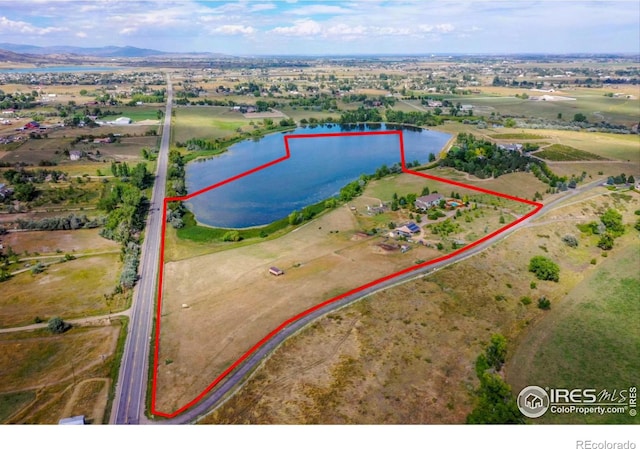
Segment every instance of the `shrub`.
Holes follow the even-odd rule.
[[[596,265],[596,259],[594,258],[592,258],[590,262],[590,264],[595,265]]]
[[[488,364],[492,367],[497,371],[500,370],[505,361],[507,349],[507,340],[503,335],[499,334],[493,334],[491,338],[491,344],[487,348],[485,354],[486,359]]]
[[[543,310],[549,310],[551,306],[550,300],[543,296],[538,299],[538,308],[539,308]]]
[[[562,241],[568,246],[572,248],[576,248],[578,245],[578,241],[576,237],[570,234],[568,234],[563,237],[562,236]]]
[[[35,266],[31,268],[31,272],[33,275],[41,273],[44,271],[44,266],[42,263],[38,262]]]
[[[610,250],[613,248],[614,240],[613,236],[608,233],[604,233],[601,237],[597,244],[598,247],[604,250]]]
[[[624,232],[624,227],[622,223],[622,215],[614,209],[608,209],[601,217],[601,221],[605,226],[607,230],[614,236],[621,236]]]
[[[532,303],[532,299],[530,297],[526,296],[525,296],[521,298],[520,301],[523,305],[528,305]]]
[[[238,231],[228,231],[223,235],[222,240],[225,241],[229,242],[229,241],[233,242],[237,242],[241,239],[240,235]]]
[[[538,279],[543,280],[548,280],[558,282],[560,269],[558,265],[551,260],[543,256],[534,256],[530,261],[529,267],[529,271],[534,273]]]
[[[51,332],[55,334],[59,334],[63,333],[71,327],[68,323],[66,323],[59,317],[54,317],[48,321],[48,328]]]

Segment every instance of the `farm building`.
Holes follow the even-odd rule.
[[[118,125],[127,125],[132,123],[132,119],[127,117],[120,117],[115,120],[108,123]]]
[[[416,209],[425,210],[429,209],[429,208],[437,206],[440,202],[440,201],[444,199],[443,195],[435,193],[430,195],[422,196],[417,198],[414,204]]]
[[[275,276],[279,276],[284,274],[284,271],[276,267],[270,267],[269,269],[269,273]]]
[[[80,160],[82,153],[79,151],[70,151],[69,154],[70,160],[75,161]]]

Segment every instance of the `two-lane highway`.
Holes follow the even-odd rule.
[[[153,189],[140,262],[140,279],[134,291],[130,322],[119,374],[111,417],[111,423],[120,424],[137,424],[146,419],[144,415],[150,345],[158,269],[162,227],[162,207],[164,207],[165,189],[171,131],[172,102],[173,92],[170,78],[167,74],[167,101],[160,148],[157,163],[156,178]]]

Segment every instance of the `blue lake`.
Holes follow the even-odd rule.
[[[384,164],[389,166],[400,161],[399,139],[397,135],[355,136],[325,137],[289,140],[291,158],[195,197],[186,202],[187,207],[195,214],[198,222],[215,227],[240,228],[264,225],[287,216],[292,212],[338,194],[340,189],[363,174],[372,174]],[[190,163],[186,168],[186,184],[189,192],[194,192],[269,162],[285,155],[284,132],[266,136],[258,141],[247,140],[231,146],[228,151],[214,158]],[[402,128],[406,162],[427,162],[431,153],[438,154],[452,135],[446,133],[406,127]],[[386,130],[385,124],[374,128],[343,129],[338,125],[327,125],[314,128],[298,128],[289,134],[308,134]]]
[[[46,67],[25,68],[7,69],[1,69],[0,73],[63,73],[86,72],[110,72],[128,69],[127,67],[109,66],[48,66]]]

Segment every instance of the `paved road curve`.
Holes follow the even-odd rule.
[[[602,185],[604,180],[598,180],[572,190],[544,205],[539,213],[522,221],[511,228],[476,246],[462,253],[451,258],[396,277],[346,297],[328,305],[290,324],[275,335],[247,359],[237,370],[233,372],[208,396],[188,410],[174,418],[162,422],[172,424],[181,424],[193,422],[217,405],[231,392],[240,387],[245,377],[285,340],[310,323],[322,316],[332,311],[343,307],[357,300],[377,292],[425,275],[449,265],[459,262],[484,250],[521,228],[529,225],[531,219],[540,217],[567,200],[581,193]]]
[[[114,403],[111,415],[111,423],[122,424],[137,424],[146,421],[144,414],[146,393],[150,342],[156,292],[156,282],[158,270],[163,215],[161,210],[164,200],[171,126],[171,117],[173,92],[170,78],[167,74],[167,101],[157,166],[156,178],[152,193],[150,208],[140,262],[140,279],[135,289],[128,332],[121,364]]]

